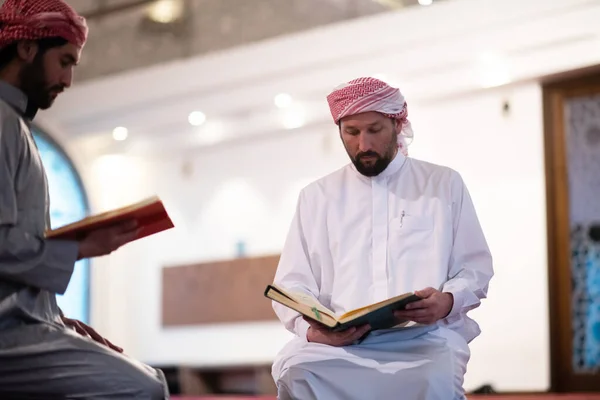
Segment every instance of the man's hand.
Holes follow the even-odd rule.
[[[317,343],[338,347],[349,345],[359,339],[368,332],[372,328],[368,325],[365,325],[358,328],[354,327],[348,329],[348,330],[340,332],[334,332],[330,331],[324,326],[309,318],[304,318],[310,325],[307,332],[307,341]]]
[[[108,347],[122,354],[123,349],[113,344],[109,341],[101,336],[92,328],[84,323],[80,321],[68,318],[61,314],[61,318],[64,324],[69,327],[73,327],[76,331],[76,332],[85,337],[89,337],[95,341]]]
[[[406,310],[396,311],[394,314],[399,321],[413,321],[424,325],[432,324],[445,317],[449,314],[452,309],[454,301],[452,294],[442,292],[430,287],[414,293],[423,299],[406,305]]]
[[[125,244],[134,240],[139,232],[136,221],[129,221],[111,227],[98,229],[92,232],[79,242],[79,250],[78,259],[108,255]]]

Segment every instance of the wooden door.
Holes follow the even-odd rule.
[[[550,320],[551,364],[551,382],[553,391],[564,392],[600,391],[600,72],[596,71],[583,77],[565,79],[543,85],[547,192]]]

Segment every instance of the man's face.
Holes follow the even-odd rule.
[[[367,112],[343,118],[340,122],[340,135],[349,156],[358,171],[362,174],[369,177],[376,176],[383,172],[394,158],[398,151],[397,142],[397,137],[401,123],[376,112]]]
[[[22,89],[31,101],[41,109],[46,109],[50,107],[60,92],[71,86],[74,66],[78,63],[80,55],[80,49],[69,43],[62,46],[49,48],[44,53],[38,50],[33,60],[24,64],[20,72],[20,80]]]

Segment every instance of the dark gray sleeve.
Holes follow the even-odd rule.
[[[78,254],[78,243],[71,241],[47,240],[36,236],[26,230],[20,223],[18,214],[28,212],[23,210],[19,211],[15,191],[15,179],[18,168],[27,168],[27,165],[20,165],[24,144],[22,140],[20,122],[18,118],[0,107],[0,280],[10,281],[35,287],[55,293],[61,294],[65,292],[71,277]]]

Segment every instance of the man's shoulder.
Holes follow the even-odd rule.
[[[22,119],[12,106],[2,99],[0,97],[0,126],[2,129],[4,131],[9,128],[15,128],[10,130],[14,130],[14,133],[18,133],[21,129],[21,123]],[[0,132],[1,133],[11,133],[11,132]]]
[[[344,180],[348,172],[348,169],[351,168],[350,164],[346,164],[346,165],[313,181],[304,187],[302,190],[303,193],[311,195],[324,194],[327,188],[336,187],[336,184],[338,184]]]
[[[414,173],[443,182],[456,182],[462,180],[460,173],[451,167],[422,160],[413,158],[409,158],[412,169]]]
[[[0,140],[5,146],[18,143],[20,139],[22,129],[21,118],[17,112],[6,102],[0,98]]]
[[[0,99],[0,116],[3,120],[8,119],[17,121],[21,120],[19,115],[11,105],[1,98]]]

